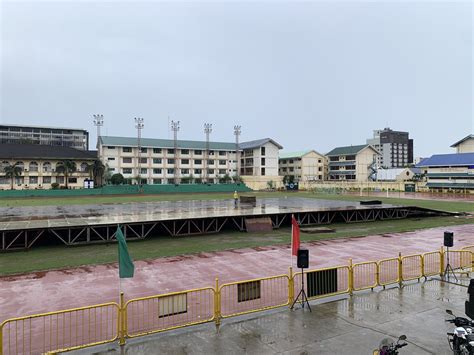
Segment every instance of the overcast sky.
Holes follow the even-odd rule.
[[[284,151],[312,149],[325,153],[337,146],[363,144],[373,131],[388,126],[393,129],[409,131],[415,142],[415,156],[427,156],[434,153],[453,152],[449,145],[473,132],[473,6],[471,2],[428,1],[262,2],[185,2],[131,1],[118,3],[107,1],[0,1],[1,49],[0,123],[61,126],[89,129],[92,143],[96,138],[91,114],[104,113],[105,123],[102,134],[130,136],[135,134],[133,118],[137,116],[145,119],[144,137],[165,138],[169,137],[168,116],[182,123],[178,138],[204,140],[203,122],[213,123],[212,141],[233,141],[233,124],[242,125],[241,141],[270,137],[284,146]]]

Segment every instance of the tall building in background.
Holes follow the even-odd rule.
[[[382,130],[373,130],[373,138],[367,139],[367,143],[374,147],[380,154],[376,157],[378,167],[393,168],[398,168],[405,167],[410,164],[413,164],[413,139],[409,139],[409,132],[395,131],[389,128],[385,128]]]
[[[80,150],[88,150],[89,142],[89,134],[87,130],[70,128],[45,127],[41,126],[12,125],[0,125],[0,144],[32,144],[68,147]]]

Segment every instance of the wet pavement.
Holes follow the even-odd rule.
[[[287,273],[291,262],[289,245],[238,249],[219,252],[185,255],[135,262],[135,276],[131,279],[123,279],[122,286],[126,299],[160,294],[200,287],[213,286],[218,276],[220,283],[238,281]],[[33,273],[24,275],[0,277],[0,321],[13,317],[84,306],[118,300],[119,284],[117,264],[109,264],[54,271]],[[347,265],[349,257],[355,262],[370,261],[393,257],[397,257],[399,252],[405,255],[439,250],[443,242],[443,233],[447,228],[441,227],[405,233],[389,233],[378,235],[301,243],[310,251],[310,269],[341,265]],[[454,233],[455,249],[468,245],[474,245],[474,223],[449,227]]]
[[[236,209],[233,200],[206,200],[144,202],[113,204],[76,205],[64,206],[18,207],[0,207],[0,230],[65,227],[96,225],[107,225],[119,223],[126,223],[201,218],[208,218],[234,216],[240,216],[311,212],[334,210],[354,210],[387,208],[396,206],[387,204],[377,205],[361,205],[357,202],[345,201],[337,201],[307,198],[258,198],[256,204],[240,203]]]
[[[100,355],[125,354],[296,354],[348,354],[359,355],[371,354],[383,338],[395,338],[402,334],[407,335],[408,345],[400,350],[400,354],[451,354],[445,333],[452,330],[452,325],[444,321],[450,317],[445,314],[445,309],[451,309],[456,315],[464,316],[464,304],[467,294],[467,287],[431,280],[423,283],[415,283],[383,290],[379,289],[357,293],[352,297],[347,296],[311,302],[312,312],[298,308],[292,312],[286,308],[223,320],[218,334],[213,323],[206,324],[129,340],[122,350],[116,343],[74,352],[71,354],[96,354]]]

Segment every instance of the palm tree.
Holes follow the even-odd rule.
[[[60,174],[63,174],[65,179],[65,184],[66,190],[68,187],[68,181],[69,175],[74,173],[77,169],[75,162],[71,160],[64,160],[57,163],[56,172]]]
[[[18,162],[14,164],[9,164],[3,167],[3,169],[5,173],[6,178],[12,179],[11,180],[11,190],[15,189],[14,188],[14,179],[17,177],[21,176],[23,170],[21,166],[20,167]]]
[[[100,180],[100,185],[102,185],[102,178],[104,174],[105,170],[105,166],[102,162],[101,160],[97,159],[91,164],[92,166],[92,171],[95,183],[98,185]]]

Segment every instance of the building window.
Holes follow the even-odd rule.
[[[43,172],[51,172],[52,170],[52,166],[50,162],[46,162],[44,163],[43,164]]]
[[[226,155],[226,151],[219,151],[219,156],[225,156]]]
[[[211,166],[209,165],[214,165],[214,160],[208,160],[208,165]]]
[[[175,164],[175,159],[167,159],[167,163],[170,164]]]
[[[174,168],[171,168],[167,169],[167,174],[174,174],[175,170]]]
[[[287,170],[286,166],[285,168],[284,166],[282,169],[282,172],[286,172]]]
[[[140,163],[143,164],[147,164],[148,160],[147,162],[147,158],[140,158]]]
[[[132,163],[132,158],[124,158],[126,157],[122,158],[122,162],[125,163]]]
[[[261,155],[265,155],[265,147],[261,147]]]
[[[64,184],[64,176],[57,176],[56,178],[56,182],[59,184]]]
[[[219,160],[219,165],[226,165],[226,160]]]
[[[37,172],[38,170],[38,163],[36,162],[31,162],[29,165],[29,171],[32,172]]]
[[[147,153],[147,148],[141,147],[141,153]]]
[[[154,168],[153,170],[153,174],[162,174],[162,169],[160,168]]]
[[[226,174],[226,169],[219,169],[219,174],[222,175]]]
[[[162,159],[160,158],[153,158],[153,164],[162,164]]]
[[[36,176],[31,176],[29,179],[29,183],[32,184],[38,184],[38,177]]]
[[[189,159],[182,159],[181,162],[183,165],[188,165],[189,163]]]
[[[265,174],[265,168],[261,168],[261,175],[264,176]]]
[[[167,153],[170,154],[175,154],[175,150],[173,149],[167,149]]]
[[[162,153],[162,149],[160,148],[153,148],[153,153],[156,154],[160,154]],[[160,178],[159,180],[161,180]]]
[[[153,184],[162,184],[162,179],[153,179]]]
[[[202,160],[198,159],[197,158],[194,162],[195,165],[201,165],[202,164]]]
[[[261,165],[265,165],[265,158],[261,158]]]
[[[69,177],[68,179],[68,183],[77,183],[77,178],[75,177]]]
[[[289,171],[292,172],[294,172],[294,167],[289,167]]]
[[[148,169],[144,168],[141,168],[140,170],[140,174],[147,174],[148,173]]]
[[[188,173],[189,175],[189,169],[181,169],[181,174],[187,175]]]
[[[44,176],[42,180],[43,180],[43,184],[51,184],[51,176]]]
[[[123,147],[122,150],[124,153],[130,153],[132,152],[132,148],[130,147]]]
[[[189,149],[182,149],[181,152],[181,154],[185,155],[189,155]]]
[[[115,161],[115,158],[113,157],[108,157],[108,159],[106,160],[111,161]]]
[[[293,164],[293,159],[290,159],[289,162],[289,164]]]
[[[123,174],[132,174],[132,168],[123,168],[122,171]]]
[[[201,174],[202,173],[202,169],[194,169],[194,173],[197,174]]]
[[[196,155],[202,155],[202,150],[195,150],[194,153]]]
[[[115,148],[115,146],[107,146],[107,149],[114,150]]]
[[[168,182],[168,184],[174,184],[175,182],[173,178],[167,180]]]

